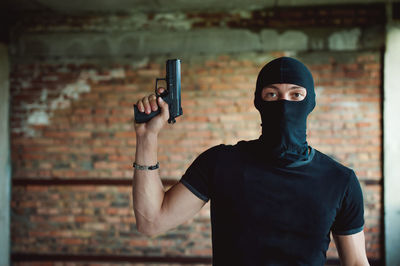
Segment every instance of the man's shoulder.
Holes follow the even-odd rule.
[[[231,161],[238,160],[244,156],[248,153],[252,145],[252,141],[246,141],[242,140],[234,144],[221,144],[215,145],[209,148],[203,152],[198,156],[198,159],[206,161],[219,161],[217,162],[226,161]]]
[[[314,166],[321,169],[322,170],[328,171],[333,174],[335,174],[338,176],[349,176],[347,177],[354,175],[354,171],[350,167],[346,166],[342,163],[333,155],[329,155],[315,149],[314,162]]]
[[[232,146],[233,145],[219,144],[210,147],[201,153],[200,156],[205,155],[209,156],[211,155],[215,156],[220,153],[225,151],[229,150],[230,146]]]
[[[221,154],[228,152],[231,150],[232,146],[233,145],[219,144],[210,147],[199,154],[196,160],[201,161],[215,162],[217,160],[222,157],[223,158],[224,158],[223,154],[221,157]]]
[[[256,144],[256,140],[240,140],[235,144],[219,144],[211,147],[206,150],[205,152],[228,152],[239,151],[239,152],[251,147]]]

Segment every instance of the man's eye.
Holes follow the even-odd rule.
[[[305,98],[305,94],[301,92],[297,92],[293,91],[290,95],[290,98],[293,100],[301,101],[302,100]]]
[[[266,96],[269,98],[273,98],[276,97],[276,93],[270,92],[269,93],[268,92]]]

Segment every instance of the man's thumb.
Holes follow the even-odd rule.
[[[161,114],[164,118],[168,118],[169,116],[168,104],[160,97],[158,97],[158,103],[161,109]]]

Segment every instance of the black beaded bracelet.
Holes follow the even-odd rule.
[[[159,168],[159,163],[158,161],[156,165],[148,166],[135,164],[137,163],[135,161],[133,164],[133,167],[139,170],[154,170]]]

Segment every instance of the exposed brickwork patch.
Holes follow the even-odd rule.
[[[69,65],[57,64],[15,65],[12,71],[11,86],[12,108],[11,113],[13,178],[41,178],[56,179],[101,178],[130,179],[132,175],[132,164],[136,143],[132,120],[132,104],[145,95],[153,92],[154,78],[164,76],[164,64],[148,62],[139,67],[128,65],[105,66],[82,64]],[[190,222],[160,238],[148,239],[138,235],[135,228],[129,187],[107,186],[33,186],[23,187],[15,186],[13,190],[12,211],[12,248],[14,252],[52,253],[135,254],[159,256],[168,254],[190,256],[211,255],[208,210],[204,210]],[[330,53],[305,53],[299,56],[310,68],[315,78],[317,98],[317,107],[310,117],[308,127],[309,144],[353,168],[361,181],[365,197],[367,253],[370,258],[381,259],[380,247],[381,227],[381,135],[381,64],[379,52]],[[245,57],[225,55],[214,58],[187,61],[182,63],[182,95],[184,115],[172,126],[167,126],[160,135],[159,157],[162,178],[179,179],[187,167],[198,154],[211,146],[221,143],[234,144],[239,140],[257,138],[260,132],[260,118],[252,103],[256,76],[262,65],[271,58],[286,54],[278,52]],[[34,135],[15,131],[27,122],[34,108],[28,112],[25,105],[39,102],[46,106],[45,113],[52,112],[47,124],[31,125],[35,131]],[[84,81],[90,86],[90,90],[80,92],[77,97],[68,97],[69,105],[64,108],[50,109],[51,103],[60,97],[68,84],[77,84],[84,74],[88,76]],[[328,258],[335,258],[337,254],[332,243]],[[42,95],[46,88],[47,96]]]

